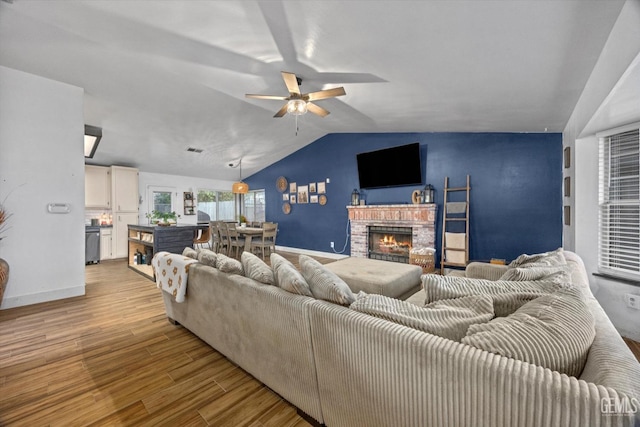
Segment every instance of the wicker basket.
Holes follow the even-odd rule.
[[[435,257],[434,253],[422,254],[418,254],[410,253],[409,264],[416,265],[421,267],[423,271],[423,274],[435,272]]]

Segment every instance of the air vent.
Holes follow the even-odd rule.
[[[192,147],[191,147],[187,148],[187,150],[188,152],[201,153],[203,152],[203,149],[196,148]]]

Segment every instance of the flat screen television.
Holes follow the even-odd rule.
[[[422,173],[420,151],[420,143],[412,143],[405,145],[357,154],[357,163],[360,188],[376,188],[398,186],[418,185],[422,184]]]

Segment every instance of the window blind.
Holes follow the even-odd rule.
[[[600,138],[599,169],[599,270],[603,273],[640,280],[640,141],[638,128]]]

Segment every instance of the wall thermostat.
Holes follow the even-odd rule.
[[[70,212],[71,208],[70,204],[66,203],[49,203],[47,206],[47,210],[49,213],[64,214],[68,213]]]

